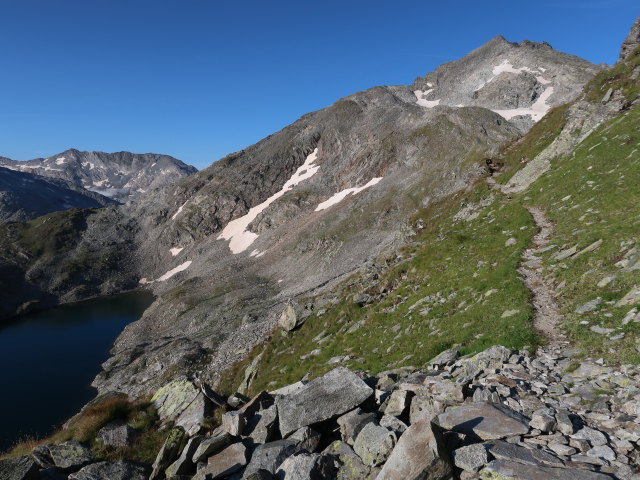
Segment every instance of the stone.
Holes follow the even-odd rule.
[[[149,465],[123,460],[112,462],[104,461],[91,464],[84,467],[77,472],[69,475],[69,480],[147,480],[150,472]]]
[[[416,374],[406,379],[403,383],[399,384],[399,389],[411,391],[417,394],[422,393],[427,394],[431,399],[448,405],[460,403],[464,400],[464,384],[426,374]]]
[[[482,444],[474,444],[466,446],[454,450],[452,457],[455,466],[469,472],[474,472],[479,470],[483,466],[489,462],[489,458],[487,448]]]
[[[604,433],[589,427],[585,426],[574,434],[573,438],[578,439],[586,440],[593,446],[598,446],[607,444],[607,439]]]
[[[227,432],[222,432],[217,435],[204,438],[195,451],[192,458],[192,462],[195,464],[204,461],[209,457],[217,453],[227,446],[231,443],[231,435]]]
[[[613,461],[617,459],[614,451],[606,445],[600,445],[594,447],[586,452],[586,455],[590,457],[602,459],[609,461]]]
[[[167,478],[180,475],[187,475],[195,473],[196,467],[195,463],[193,463],[193,458],[196,451],[205,438],[204,436],[198,435],[189,439],[186,445],[183,449],[178,459],[174,462],[164,471]]]
[[[117,420],[109,423],[106,425],[97,433],[96,440],[106,446],[121,447],[126,447],[131,445],[135,438],[136,434],[136,430],[134,429],[125,422],[121,420]]]
[[[276,470],[285,459],[298,451],[298,444],[295,440],[285,439],[259,445],[253,452],[251,459],[244,472],[243,479],[249,475],[261,469],[266,470],[275,475]]]
[[[278,417],[276,405],[271,405],[271,406],[256,413],[250,418],[242,434],[251,438],[256,443],[266,443],[271,440],[272,440],[277,430],[277,421]]]
[[[48,448],[50,455],[55,466],[66,471],[77,470],[81,467],[89,463],[93,460],[93,456],[90,450],[80,443],[74,440],[70,440],[59,444],[53,445],[49,445]]]
[[[615,307],[618,307],[634,305],[640,302],[640,287],[634,286],[627,294],[615,304]]]
[[[421,420],[411,425],[400,438],[378,475],[376,480],[443,480],[448,479],[452,476],[453,470],[449,457],[444,445],[444,439],[438,427],[425,420]]]
[[[291,435],[289,439],[297,441],[297,445],[300,450],[304,450],[310,453],[314,453],[320,444],[321,438],[321,434],[314,430],[309,427],[302,427]]]
[[[276,477],[280,480],[323,480],[333,478],[335,468],[331,459],[327,456],[314,453],[301,453],[289,457],[285,459],[276,471]]]
[[[384,414],[379,422],[380,425],[389,429],[395,433],[398,437],[405,432],[408,427],[406,424],[396,417],[389,415]]]
[[[398,417],[402,415],[406,409],[409,404],[410,400],[409,396],[409,392],[405,390],[394,390],[391,394],[384,410],[385,414],[394,416]]]
[[[477,376],[481,371],[500,368],[506,363],[511,355],[511,351],[503,346],[497,345],[477,354],[470,358],[459,361],[455,364],[460,366],[462,375],[469,378]]]
[[[281,314],[278,321],[279,324],[282,329],[287,332],[291,331],[297,327],[301,323],[302,323],[298,317],[296,310],[294,306],[291,302],[288,302]]]
[[[554,442],[548,444],[548,448],[558,455],[567,456],[573,455],[578,452],[576,449],[570,446]]]
[[[245,427],[246,422],[245,417],[243,413],[239,411],[231,411],[223,414],[222,417],[222,426],[223,430],[233,436],[240,436]]]
[[[197,397],[201,392],[192,382],[184,378],[173,381],[161,387],[154,395],[151,400],[152,404],[156,409],[159,417],[162,422],[175,421],[180,415]]]
[[[54,464],[48,449],[47,445],[39,445],[34,447],[31,453],[32,457],[39,467],[45,469],[45,468],[54,467]]]
[[[27,456],[19,457],[20,458],[0,460],[0,478],[4,480],[39,480],[40,477],[38,465],[34,461],[34,460]]]
[[[253,473],[246,477],[245,476],[245,480],[271,480],[275,479],[274,475],[269,472],[265,470],[257,470],[259,471]]]
[[[428,362],[428,367],[433,370],[440,370],[445,368],[455,363],[459,356],[459,351],[456,349],[450,349],[442,352]]]
[[[430,421],[439,414],[444,412],[445,408],[445,404],[442,402],[434,400],[427,392],[419,392],[411,399],[409,419],[411,424],[415,423],[421,420]]]
[[[537,465],[544,464],[556,467],[560,467],[564,465],[563,461],[557,457],[549,453],[539,449],[531,449],[501,441],[487,443],[487,448],[490,454],[497,459],[513,461],[529,465]]]
[[[575,312],[580,314],[590,312],[596,310],[602,301],[603,300],[599,297],[596,298],[586,303],[575,309]]]
[[[364,480],[362,479],[372,480],[376,477],[372,474],[372,468],[365,466],[360,458],[349,445],[341,441],[335,441],[323,451],[323,454],[336,458],[337,457],[339,465],[336,477],[339,480]]]
[[[385,461],[391,452],[396,442],[396,438],[395,434],[386,428],[372,422],[365,425],[359,433],[354,443],[354,451],[362,460],[364,464],[372,467],[380,465]]]
[[[279,417],[281,435],[285,436],[298,429],[342,414],[361,404],[373,394],[373,389],[351,371],[343,367],[339,367],[322,376],[313,380],[303,387],[295,392],[286,396],[279,397],[276,401]]]
[[[206,467],[199,469],[193,480],[211,480],[224,478],[242,469],[247,463],[247,447],[242,443],[236,443],[227,447],[213,456],[209,458]]]
[[[159,478],[163,475],[165,470],[173,463],[181,452],[186,442],[184,429],[181,427],[173,427],[169,432],[165,441],[154,461],[153,468],[150,478],[152,480]]]
[[[534,429],[537,429],[541,431],[546,433],[551,432],[555,429],[556,425],[556,421],[554,416],[544,413],[536,413],[534,412],[529,423],[529,426]]]
[[[337,418],[337,424],[340,426],[341,439],[352,446],[355,439],[364,426],[369,423],[375,422],[377,416],[373,413],[366,413],[359,407]]]
[[[175,426],[182,426],[189,437],[195,435],[201,430],[206,417],[210,416],[211,410],[211,404],[209,399],[201,392],[199,392],[195,399],[185,408],[175,421]]]
[[[438,424],[445,429],[476,436],[483,440],[499,439],[529,433],[528,419],[517,412],[503,405],[481,402],[474,402],[468,405],[452,408],[437,416]]]
[[[521,480],[612,480],[610,476],[603,474],[590,471],[572,468],[560,468],[537,465],[527,465],[502,459],[490,462],[481,473],[481,478],[489,480],[498,479]]]
[[[567,411],[563,410],[556,412],[555,418],[556,422],[556,426],[557,430],[566,435],[572,435],[574,431],[574,427],[570,417]]]

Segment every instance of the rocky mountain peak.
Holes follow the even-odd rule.
[[[623,60],[640,45],[640,17],[638,17],[635,22],[630,31],[628,35],[621,45],[620,56],[620,60]]]

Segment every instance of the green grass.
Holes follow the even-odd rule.
[[[342,284],[339,290],[340,301],[322,314],[314,314],[298,329],[287,334],[277,330],[262,344],[255,348],[249,357],[229,371],[219,387],[228,392],[235,389],[244,369],[256,355],[262,353],[257,377],[251,387],[251,393],[295,382],[307,375],[317,376],[335,367],[330,358],[349,355],[351,359],[343,363],[350,368],[377,372],[405,365],[422,366],[440,352],[455,345],[464,353],[475,353],[497,343],[516,348],[538,344],[540,340],[532,328],[528,290],[522,284],[516,272],[522,252],[529,244],[534,231],[532,219],[525,209],[491,193],[483,183],[470,193],[454,196],[420,212],[411,222],[423,222],[427,227],[413,239],[412,245],[399,252],[402,260],[384,272],[374,288],[364,289],[357,274]],[[495,198],[488,206],[479,209],[478,217],[469,221],[453,218],[467,204],[475,204],[487,198]],[[382,301],[362,307],[352,301],[354,294],[364,293],[373,294],[381,291],[388,292]],[[515,238],[515,244],[506,247],[505,243],[508,238]]]

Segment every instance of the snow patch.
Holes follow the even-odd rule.
[[[528,107],[504,110],[491,110],[508,120],[512,119],[514,117],[522,115],[523,116],[530,115],[533,121],[537,122],[550,110],[551,106],[547,104],[547,101],[553,93],[553,87],[548,87],[540,96],[532,106]]]
[[[246,250],[258,237],[258,235],[247,230],[250,223],[263,211],[272,203],[301,182],[311,177],[321,168],[313,163],[317,160],[318,148],[308,155],[305,161],[284,185],[281,190],[276,193],[260,204],[251,208],[245,215],[229,222],[217,238],[218,239],[230,240],[229,247],[233,254],[237,254]]]
[[[426,91],[416,90],[415,89],[414,94],[417,98],[416,103],[421,106],[429,108],[432,108],[439,105],[441,100],[440,99],[432,100],[426,100],[424,97],[434,90],[430,89]]]
[[[478,86],[475,91],[482,89],[487,84],[494,80],[499,75],[502,73],[508,73],[519,74],[523,72],[526,72],[534,74],[537,81],[543,85],[548,85],[552,81],[545,79],[542,75],[538,75],[535,70],[525,66],[517,68],[514,67],[509,60],[505,60],[501,63],[493,67],[492,72],[492,77]],[[543,73],[546,72],[546,68],[541,67],[536,68]]]
[[[96,187],[101,187],[109,180],[102,180],[98,181],[94,181],[93,184]]]
[[[185,207],[189,200],[186,200],[183,205],[182,204],[173,216],[172,215],[172,220],[176,220],[175,219],[182,211],[184,207]]]
[[[176,274],[185,270],[192,264],[192,261],[187,261],[182,264],[170,270],[156,280],[157,281],[165,281],[167,280]]]
[[[320,203],[316,208],[315,211],[319,211],[324,210],[340,202],[348,196],[351,195],[355,195],[368,188],[377,184],[384,177],[375,177],[362,187],[357,187],[345,189],[335,194],[331,197],[325,201]]]
[[[61,157],[57,158],[55,163],[58,165],[62,165],[66,163],[66,161],[65,157]]]
[[[176,248],[172,248],[169,250],[172,255],[172,256],[176,256],[185,248],[183,247],[174,247]]]

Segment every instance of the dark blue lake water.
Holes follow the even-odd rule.
[[[94,397],[96,391],[89,385],[100,370],[100,366],[106,359],[115,339],[127,324],[138,319],[153,300],[152,294],[136,292],[110,297],[105,297],[60,307],[26,316],[0,328],[0,451],[7,449],[20,438],[27,436],[43,437],[49,434],[75,413],[88,401]]]

